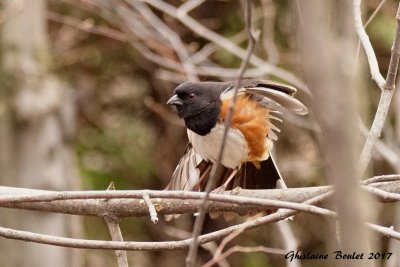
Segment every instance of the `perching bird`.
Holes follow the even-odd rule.
[[[293,96],[297,90],[291,86],[275,82],[263,80],[243,80],[239,89],[231,122],[227,137],[221,165],[225,167],[223,171],[218,173],[217,187],[223,189],[239,187],[253,189],[285,188],[286,187],[270,153],[274,142],[278,139],[276,133],[280,131],[271,120],[282,121],[279,117],[281,106],[302,115],[308,114],[307,108]],[[235,82],[188,82],[180,85],[175,89],[172,97],[168,100],[167,104],[176,106],[178,117],[183,118],[186,126],[189,143],[172,176],[172,180],[167,187],[168,190],[186,190],[203,191],[212,168],[216,165],[225,127],[224,124],[232,98],[234,94]]]

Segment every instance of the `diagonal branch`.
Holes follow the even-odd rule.
[[[375,144],[380,136],[387,116],[390,105],[395,89],[395,83],[399,65],[400,57],[400,3],[396,15],[396,30],[391,55],[390,62],[385,84],[384,89],[381,94],[381,96],[374,120],[372,125],[360,156],[360,171],[364,173],[369,163],[372,156],[372,152]],[[355,3],[359,1],[360,0],[355,0]]]
[[[130,0],[129,2],[133,8],[137,9],[141,14],[155,30],[161,34],[171,45],[174,49],[179,58],[186,73],[190,81],[200,81],[196,73],[196,70],[189,53],[178,34],[171,29],[160,19],[154,14],[148,6],[140,2]]]

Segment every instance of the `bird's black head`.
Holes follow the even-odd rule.
[[[194,83],[190,82],[179,85],[174,91],[174,95],[168,100],[167,104],[176,106],[178,116],[184,119],[187,127],[194,132],[201,135],[206,135],[216,125],[219,115],[221,102],[220,99],[220,93],[228,86],[224,83],[216,82],[204,82]]]

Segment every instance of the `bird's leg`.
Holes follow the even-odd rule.
[[[212,191],[214,193],[219,193],[224,192],[227,187],[232,180],[238,172],[240,168],[235,168],[230,175],[226,180],[221,186],[217,188]]]
[[[201,185],[203,181],[207,178],[208,178],[209,174],[211,171],[212,166],[211,164],[207,166],[203,173],[200,177],[198,182],[195,188],[195,189],[200,191],[201,189]]]

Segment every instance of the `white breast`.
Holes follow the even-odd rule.
[[[193,147],[196,152],[204,159],[216,163],[218,158],[224,131],[225,127],[221,124],[217,124],[206,136],[199,135],[188,129],[187,132],[189,140]],[[240,165],[248,160],[248,155],[249,153],[247,143],[243,135],[239,130],[230,128],[228,134],[224,150],[224,155],[221,164],[226,167],[233,169],[239,167]]]

